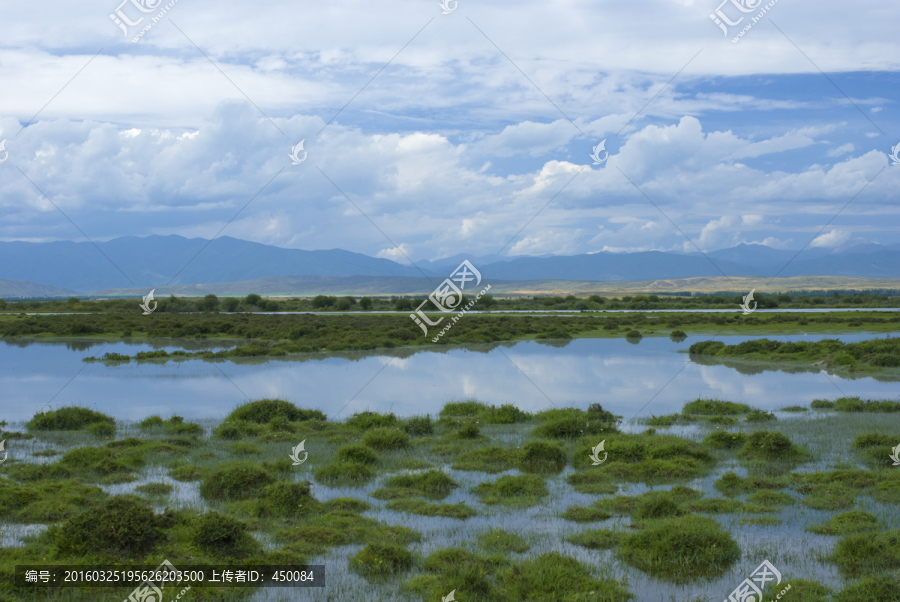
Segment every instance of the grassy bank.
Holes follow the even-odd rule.
[[[318,600],[439,600],[455,589],[457,600],[683,600],[724,598],[766,557],[782,570],[796,600],[890,600],[900,562],[888,543],[899,535],[900,474],[887,458],[900,439],[900,405],[865,412],[866,403],[837,402],[777,415],[728,401],[703,399],[689,402],[679,415],[647,419],[645,427],[627,430],[602,407],[555,409],[529,415],[509,404],[497,407],[475,401],[448,402],[437,417],[363,413],[340,423],[328,422],[320,412],[272,399],[237,407],[222,423],[190,423],[176,416],[124,423],[84,408],[65,408],[35,416],[19,433],[3,431],[13,457],[0,466],[0,511],[12,536],[0,568],[0,599],[18,602],[34,598],[10,585],[13,565],[31,563],[128,563],[157,565],[164,557],[174,564],[326,564],[330,575],[328,592],[304,591],[303,597]],[[194,589],[189,594],[200,599],[246,600],[255,590]],[[49,590],[48,597],[75,601],[96,599],[96,590]],[[297,467],[287,457],[301,439],[310,457]],[[605,441],[605,461],[595,466],[589,455],[600,440]],[[102,592],[125,600],[130,590],[112,588]]]
[[[0,316],[0,337],[89,337],[110,340],[178,339],[235,341],[239,348],[216,354],[206,351],[194,354],[200,357],[238,357],[274,355],[325,350],[365,350],[406,346],[439,346],[456,344],[527,340],[561,340],[583,337],[626,337],[637,342],[644,336],[701,336],[706,334],[739,335],[842,333],[849,332],[895,332],[900,324],[900,313],[870,312],[839,312],[820,314],[774,313],[745,315],[736,314],[686,313],[672,314],[612,313],[606,312],[565,317],[491,314],[467,314],[435,343],[432,339],[439,327],[432,328],[428,336],[405,314],[350,314],[328,315],[296,314],[229,314],[209,313],[189,314],[155,313],[148,316],[119,314]]]

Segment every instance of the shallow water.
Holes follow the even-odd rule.
[[[493,404],[511,403],[528,411],[567,406],[585,407],[594,402],[626,418],[679,412],[684,402],[699,396],[722,398],[770,410],[789,405],[807,405],[812,399],[851,396],[886,399],[898,398],[898,383],[868,377],[844,378],[813,369],[794,373],[779,370],[743,369],[694,363],[685,351],[692,342],[709,338],[701,335],[678,343],[663,337],[647,337],[637,344],[621,339],[586,339],[482,345],[426,350],[411,348],[362,353],[306,354],[277,359],[253,358],[214,362],[199,360],[109,364],[82,362],[82,358],[96,355],[104,344],[83,339],[64,341],[0,341],[0,387],[4,391],[0,418],[14,423],[28,419],[41,409],[74,405],[90,407],[120,419],[137,420],[155,414],[166,416],[176,413],[190,419],[220,419],[248,399],[283,397],[303,407],[317,408],[338,421],[362,410],[393,412],[399,416],[436,413],[450,399],[477,398]],[[101,351],[129,354],[156,349],[223,347],[223,343],[194,342],[178,347],[116,341],[105,346]],[[828,337],[850,342],[887,335],[858,334],[793,336],[792,340],[817,340]],[[756,337],[726,336],[718,338],[730,345]]]

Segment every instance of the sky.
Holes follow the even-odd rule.
[[[405,263],[460,254],[532,255],[661,250],[695,253],[754,242],[778,248],[835,247],[857,237],[884,244],[900,243],[900,158],[900,98],[900,39],[896,34],[900,5],[884,0],[802,2],[749,0],[545,1],[349,1],[88,0],[76,3],[47,0],[39,5],[7,2],[0,9],[4,32],[0,47],[0,241],[105,240],[127,235],[175,234],[209,239],[220,234],[288,248],[349,250]],[[709,15],[741,23],[721,29]]]

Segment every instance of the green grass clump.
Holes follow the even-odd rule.
[[[833,409],[835,404],[833,401],[826,400],[822,399],[816,399],[811,402],[810,407],[813,409]]]
[[[74,474],[78,473],[105,476],[109,476],[119,473],[130,473],[143,466],[145,462],[139,450],[117,450],[106,447],[83,447],[70,450],[63,455],[58,464],[60,469],[67,470]]]
[[[263,399],[244,404],[235,409],[226,417],[225,421],[244,421],[262,425],[270,422],[275,419],[290,421],[327,420],[327,416],[319,410],[309,410],[300,408],[287,401],[276,399]]]
[[[477,449],[461,454],[453,465],[454,470],[461,470],[494,473],[504,472],[518,466],[523,452],[518,449],[504,448],[493,446]]]
[[[631,329],[626,332],[625,335],[626,338],[638,339],[643,337],[643,335],[639,331],[635,329]]]
[[[110,437],[114,435],[116,431],[116,428],[114,424],[103,422],[98,422],[88,425],[85,430],[90,434],[101,437]]]
[[[368,430],[363,437],[363,442],[368,446],[380,451],[403,449],[410,447],[409,437],[406,432],[402,431],[397,428],[382,427]]]
[[[649,426],[658,427],[666,427],[674,425],[680,417],[677,413],[671,415],[655,416],[655,415],[645,419],[643,422]]]
[[[782,489],[787,487],[788,483],[782,479],[763,478],[753,477],[742,478],[731,472],[727,472],[714,483],[715,488],[725,495],[730,497],[738,495],[742,493],[750,493],[760,490]]]
[[[368,510],[372,507],[370,503],[354,498],[347,497],[343,498],[334,498],[324,503],[324,507],[331,511],[338,511],[358,513],[364,512]]]
[[[780,409],[785,412],[804,412],[809,410],[805,406],[794,405],[792,406],[788,406]]]
[[[277,538],[290,543],[299,543],[311,552],[322,553],[327,547],[390,541],[406,544],[421,540],[421,535],[409,528],[381,524],[375,520],[363,517],[354,511],[333,510],[322,513],[315,513],[303,518],[298,526],[286,528],[278,533]]]
[[[724,514],[742,512],[746,510],[745,504],[736,500],[721,498],[708,498],[687,503],[685,506],[686,510],[696,513],[717,514]]]
[[[748,422],[760,422],[771,421],[776,420],[776,416],[772,413],[757,409],[753,409],[746,415],[745,420]]]
[[[741,447],[747,442],[747,436],[743,433],[733,433],[722,431],[715,431],[707,435],[703,440],[703,444],[715,449],[732,449]]]
[[[624,535],[619,550],[621,557],[629,564],[659,579],[681,583],[700,578],[712,578],[722,575],[741,555],[740,548],[728,532],[722,530],[714,519],[696,516],[675,517],[648,522],[645,528],[637,532]]]
[[[566,537],[564,541],[586,548],[600,550],[613,549],[618,546],[622,538],[622,533],[603,529],[588,531],[582,531],[570,536]]]
[[[870,400],[863,401],[858,397],[842,397],[834,401],[834,409],[838,411],[847,412],[900,412],[900,402],[885,400],[880,401]]]
[[[144,501],[132,496],[116,496],[96,507],[71,518],[56,527],[51,527],[48,534],[61,556],[78,557],[136,558],[144,555],[165,538],[164,528],[168,525],[168,517],[158,515]]]
[[[514,600],[564,600],[568,601],[593,600],[602,600],[612,602],[625,602],[633,598],[632,594],[623,588],[615,580],[599,580],[593,577],[589,569],[574,559],[555,552],[540,555],[499,571],[496,578],[497,586],[504,594],[503,599]]]
[[[489,552],[504,554],[513,553],[524,553],[531,547],[527,540],[520,535],[499,529],[491,529],[478,535],[477,540],[480,546]]]
[[[342,447],[337,450],[337,457],[340,462],[349,462],[364,465],[372,465],[379,461],[379,456],[368,446],[356,444]]]
[[[154,415],[143,420],[138,424],[138,428],[143,431],[161,430],[169,434],[186,435],[202,435],[205,431],[201,425],[191,422],[185,423],[183,417],[174,415],[168,420],[163,420],[159,415]]]
[[[316,468],[313,472],[316,480],[321,483],[331,486],[345,485],[354,486],[361,486],[370,481],[376,476],[376,472],[367,466],[350,462],[343,462],[336,464],[331,464]]]
[[[878,522],[875,516],[866,512],[855,510],[836,515],[822,525],[813,525],[806,530],[821,535],[845,535],[878,529]]]
[[[794,498],[786,493],[767,490],[761,490],[753,493],[747,498],[747,502],[756,506],[763,511],[774,511],[783,506],[795,504]]]
[[[439,414],[440,418],[463,417],[479,417],[490,407],[486,404],[475,400],[469,400],[458,402],[449,402],[444,405]]]
[[[637,503],[631,513],[632,518],[637,520],[648,519],[655,519],[671,517],[683,515],[684,511],[668,492],[663,492],[649,492],[639,497]]]
[[[808,457],[807,452],[792,443],[789,438],[777,431],[757,431],[752,433],[739,453],[743,457],[749,459],[772,460],[799,460]]]
[[[201,479],[203,473],[199,467],[192,465],[183,465],[174,468],[169,471],[169,476],[173,479],[178,481],[187,482],[197,481]]]
[[[136,487],[135,490],[138,493],[152,497],[157,496],[166,496],[170,495],[174,488],[171,484],[161,483],[149,483]]]
[[[680,338],[683,339],[687,337],[687,335],[684,331],[679,329],[674,329],[676,330],[671,331],[670,336],[671,338],[676,339]]]
[[[236,461],[221,464],[206,476],[200,484],[200,494],[205,498],[210,499],[231,500],[246,499],[258,496],[264,487],[273,483],[276,479],[270,472],[262,468],[258,464],[250,462]]]
[[[532,435],[539,438],[558,439],[574,439],[584,436],[607,435],[618,432],[613,422],[605,420],[593,419],[586,413],[569,413],[560,417],[547,420],[532,431]]]
[[[400,497],[420,496],[432,499],[444,499],[459,485],[445,473],[439,470],[430,470],[422,473],[394,476],[387,480],[384,488],[373,493],[373,497],[384,499],[391,499]],[[397,496],[394,492],[401,494]]]
[[[573,472],[566,477],[566,481],[572,486],[576,492],[595,495],[612,494],[618,492],[619,486],[613,483],[611,477],[599,471],[585,470],[583,471]]]
[[[720,415],[716,415],[711,417],[707,420],[709,424],[725,426],[731,426],[739,422],[735,418],[728,416]]]
[[[873,432],[857,435],[853,443],[853,447],[858,450],[865,459],[867,463],[877,466],[893,466],[892,456],[895,442],[900,444],[900,437],[895,437],[881,433]]]
[[[350,559],[349,565],[351,570],[369,579],[384,579],[412,567],[414,560],[413,554],[405,548],[395,544],[381,543],[370,543]]]
[[[214,557],[238,558],[247,556],[259,551],[260,545],[249,533],[248,526],[241,521],[226,515],[222,515],[216,512],[210,512],[192,519],[192,542],[205,553]]]
[[[387,414],[382,414],[366,411],[367,412],[357,413],[345,421],[347,425],[357,430],[364,431],[375,428],[382,428],[395,427],[398,422],[397,418],[393,413]]]
[[[264,432],[264,427],[251,421],[241,420],[226,420],[213,430],[213,434],[219,438],[229,440],[240,440],[250,437],[261,436]]]
[[[249,442],[240,441],[226,445],[225,448],[228,452],[237,455],[258,455],[262,453],[262,450],[256,445]]]
[[[396,499],[387,503],[386,508],[395,511],[433,517],[449,517],[464,520],[476,515],[478,513],[468,506],[462,503],[454,504],[437,504],[418,499]]]
[[[305,514],[319,510],[320,504],[311,494],[309,482],[287,482],[279,481],[266,486],[261,491],[255,512],[259,516],[268,516],[291,517]]]
[[[834,563],[843,574],[852,577],[865,573],[872,573],[884,570],[894,570],[900,568],[900,531],[895,530],[887,532],[854,534],[844,536],[834,548],[829,560]]]
[[[889,575],[877,575],[869,576],[848,585],[835,596],[835,602],[900,602],[900,579]]]
[[[75,431],[84,429],[94,424],[103,423],[115,426],[115,419],[102,413],[81,407],[69,406],[52,411],[36,414],[26,425],[28,430],[45,431]]]
[[[403,428],[406,433],[411,436],[424,436],[433,434],[434,430],[433,423],[431,417],[427,415],[423,416],[414,416],[404,421]]]
[[[103,503],[107,496],[99,487],[86,485],[74,480],[57,481],[53,480],[42,481],[26,484],[18,484],[0,479],[0,516],[11,522],[30,524],[59,522],[94,508]]]
[[[705,399],[698,399],[684,405],[682,411],[682,415],[702,415],[706,416],[719,415],[731,415],[746,414],[751,411],[751,407],[745,404],[721,400]]]
[[[479,501],[486,504],[499,504],[514,507],[527,507],[535,505],[544,497],[549,494],[543,479],[536,475],[525,475],[515,476],[505,475],[493,482],[480,483],[472,491],[479,497]]]
[[[424,560],[423,567],[425,573],[415,576],[404,584],[404,588],[418,595],[424,600],[439,600],[445,598],[450,591],[454,591],[458,600],[477,602],[488,602],[503,598],[501,593],[495,590],[492,579],[500,563],[494,558],[485,558],[459,548],[444,548],[433,553]]]
[[[522,457],[519,468],[524,472],[539,473],[546,472],[553,473],[557,473],[563,470],[567,463],[567,454],[559,445],[541,441],[531,441],[524,446]]]
[[[559,517],[569,521],[582,523],[587,522],[596,522],[606,520],[612,517],[612,514],[597,508],[573,506],[565,510]]]
[[[597,468],[617,479],[653,483],[663,483],[681,479],[694,478],[705,474],[715,463],[715,459],[706,447],[690,440],[670,435],[662,435],[641,433],[637,435],[619,434],[609,435],[606,440],[605,452],[609,454],[606,463]],[[585,438],[580,441],[572,460],[574,468],[591,468],[590,451],[597,441]]]

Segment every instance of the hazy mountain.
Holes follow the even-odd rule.
[[[102,243],[53,242],[49,243],[0,242],[0,277],[72,290],[43,293],[51,296],[105,290],[161,288],[170,283],[189,285],[239,282],[288,277],[307,278],[394,277],[390,288],[419,287],[410,282],[400,286],[400,279],[431,279],[437,285],[466,258],[488,279],[513,281],[560,280],[617,282],[668,279],[729,277],[822,276],[873,278],[900,278],[900,245],[881,245],[862,240],[851,241],[835,249],[807,248],[801,252],[744,244],[703,254],[653,251],[632,253],[601,252],[587,255],[527,257],[457,255],[433,261],[420,261],[416,267],[338,249],[312,251],[282,248],[225,237],[211,241],[173,236],[125,237]],[[314,281],[292,282],[291,289],[310,286]],[[347,283],[333,282],[325,288],[336,290]],[[364,284],[366,290],[379,291],[379,286]],[[281,286],[282,284],[258,282],[259,286]]]
[[[436,275],[409,265],[404,266],[392,261],[337,249],[312,251],[282,248],[226,237],[211,240],[189,239],[175,235],[174,236],[124,237],[97,243],[68,241],[43,243],[15,242],[0,242],[0,278],[35,281],[84,292],[113,288],[161,286],[174,279],[172,283],[225,282],[291,275],[347,276],[360,275],[394,276],[431,277]]]
[[[26,281],[0,279],[0,298],[7,299],[18,297],[70,297],[76,294],[73,290]]]

